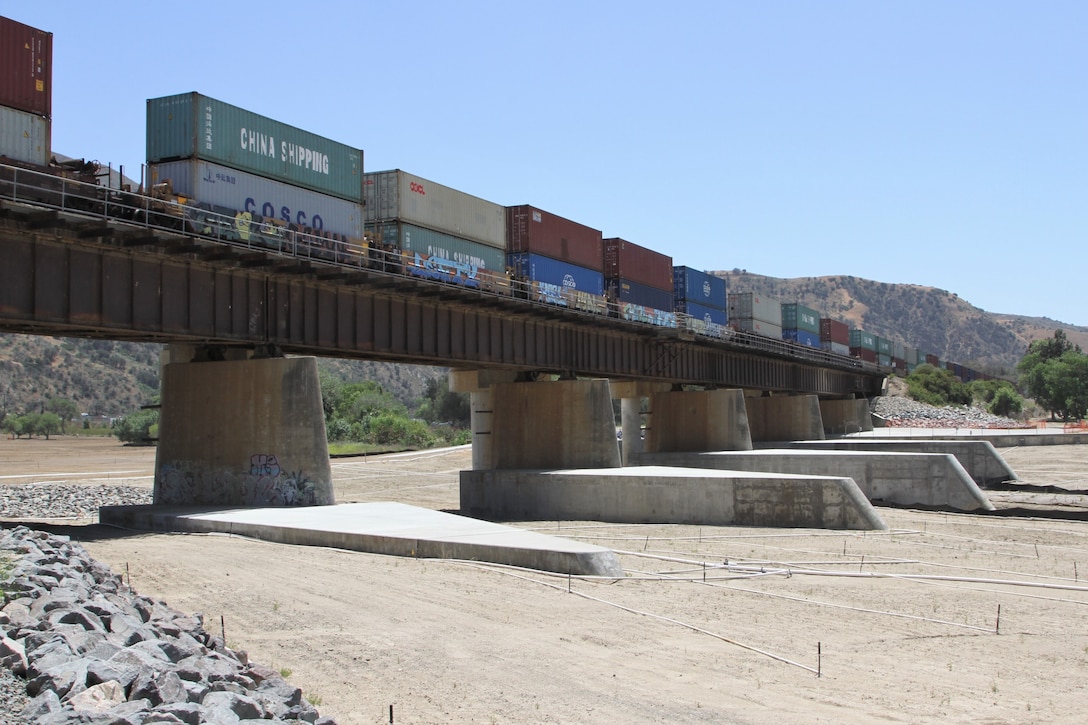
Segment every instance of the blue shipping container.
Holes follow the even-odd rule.
[[[603,273],[544,256],[521,252],[507,255],[507,263],[514,275],[522,280],[560,286],[600,296],[604,294],[604,280]]]
[[[609,279],[610,294],[614,294],[617,302],[628,303],[652,309],[670,312],[674,311],[674,297],[671,291],[662,290],[625,279]]]
[[[727,310],[706,306],[689,301],[677,301],[676,306],[677,312],[683,313],[702,321],[723,326],[727,324]]]
[[[789,341],[798,343],[802,345],[818,349],[821,348],[820,334],[798,329],[783,329],[783,339]]]
[[[694,302],[701,305],[724,310],[727,306],[727,295],[726,280],[685,266],[673,266],[674,295],[677,302],[684,301]]]

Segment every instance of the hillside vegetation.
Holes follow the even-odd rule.
[[[65,398],[75,402],[80,413],[113,417],[124,416],[150,403],[159,392],[159,359],[162,346],[158,344],[0,333],[0,417],[7,413],[38,412],[51,398]],[[424,393],[427,381],[445,375],[447,368],[365,361],[319,358],[318,365],[321,374],[343,382],[374,381],[406,407],[413,408]]]
[[[1071,342],[1088,350],[1088,328],[1064,324],[1053,320],[987,312],[976,307],[948,291],[917,285],[882,283],[850,276],[832,276],[783,279],[733,270],[712,272],[727,280],[729,292],[751,292],[784,302],[796,302],[820,311],[822,316],[839,319],[855,327],[937,355],[943,360],[950,360],[990,373],[1013,376],[1016,365],[1033,340],[1049,337],[1058,329],[1064,329]]]

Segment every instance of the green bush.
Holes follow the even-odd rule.
[[[1009,417],[1017,416],[1023,409],[1024,402],[1020,395],[1018,395],[1011,385],[1007,384],[997,389],[993,396],[991,402],[987,409],[991,414]]]
[[[927,404],[936,406],[953,405],[969,405],[973,400],[973,396],[969,387],[958,380],[950,370],[940,368],[927,364],[919,365],[906,379],[909,397]]]

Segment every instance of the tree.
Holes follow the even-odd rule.
[[[917,367],[906,379],[909,394],[911,398],[927,404],[938,406],[953,404],[968,405],[974,399],[967,385],[957,380],[952,371],[926,364]]]
[[[60,419],[62,424],[62,431],[66,424],[74,420],[79,414],[78,407],[75,402],[65,398],[51,398],[46,405],[46,410],[57,415]]]
[[[1088,410],[1088,356],[1084,355],[1079,347],[1070,343],[1062,330],[1056,330],[1053,338],[1033,341],[1026,354],[1017,365],[1023,390],[1043,409],[1064,420],[1084,418]]]
[[[114,435],[122,442],[143,444],[149,442],[152,437],[152,428],[158,425],[160,412],[156,409],[144,409],[120,419],[114,424]]]
[[[466,393],[456,393],[449,391],[448,376],[441,376],[427,381],[424,394],[419,405],[418,414],[420,418],[431,423],[439,422],[451,424],[457,427],[466,427],[470,425],[471,417],[471,409],[469,397]]]

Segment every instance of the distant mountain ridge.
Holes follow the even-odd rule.
[[[1054,330],[1063,329],[1072,342],[1088,350],[1088,328],[1070,325],[1049,319],[987,312],[976,307],[949,291],[918,285],[884,283],[846,275],[783,279],[734,270],[710,272],[726,280],[729,292],[751,292],[783,302],[794,302],[816,309],[822,316],[841,320],[854,327],[891,339],[981,371],[997,374],[1011,373],[1032,340],[1053,336]]]

